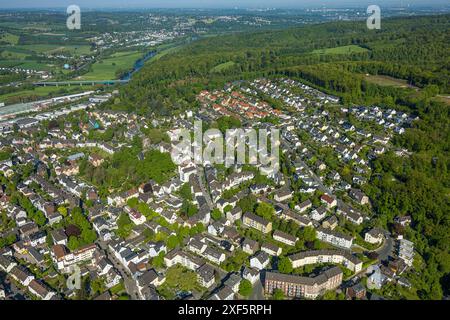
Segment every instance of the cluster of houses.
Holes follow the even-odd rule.
[[[212,92],[206,91],[202,91],[197,97],[203,107],[210,108],[221,115],[238,117],[249,120],[260,119],[270,116],[281,116],[282,114],[281,110],[274,109],[266,102],[260,100],[249,96],[237,91],[234,91],[230,93],[226,91],[216,91]]]

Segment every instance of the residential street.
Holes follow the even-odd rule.
[[[129,276],[127,271],[124,268],[120,262],[116,259],[114,255],[111,254],[108,247],[104,242],[98,241],[99,246],[106,252],[107,257],[113,264],[115,269],[117,269],[124,280],[124,284],[126,291],[130,296],[133,300],[139,300],[138,291],[135,281]]]
[[[316,174],[309,168],[305,162],[301,160],[297,160],[301,165],[305,167],[305,170],[309,173],[312,178],[318,185],[320,190],[332,196],[332,191],[328,188],[327,188]]]
[[[392,252],[394,244],[394,241],[392,237],[390,236],[388,236],[381,247],[376,250],[375,251],[379,254],[379,258],[378,258],[380,261],[387,260],[389,256]]]
[[[204,171],[203,167],[199,167],[197,170],[197,173],[200,187],[208,205],[211,209],[214,208],[214,205],[211,199],[210,193],[208,191],[206,185],[205,187],[205,183],[204,179],[205,179]]]

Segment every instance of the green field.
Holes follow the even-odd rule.
[[[0,67],[16,67],[26,69],[31,69],[41,71],[46,71],[55,70],[56,67],[53,65],[41,63],[31,60],[1,60],[0,63]]]
[[[435,98],[439,101],[446,102],[444,103],[450,104],[450,95],[439,95]]]
[[[166,49],[162,49],[162,47],[159,47],[158,50],[161,50],[158,54],[153,57],[150,61],[156,61],[163,57],[164,56],[170,53],[173,53],[179,50],[182,46],[182,45],[178,46],[173,46],[169,47]]]
[[[43,53],[49,53],[47,54],[53,53],[64,52],[66,51],[72,54],[89,54],[91,49],[89,45],[69,45],[65,46],[48,44],[34,44],[32,45],[18,45],[14,47],[16,48],[26,50],[30,52]]]
[[[381,75],[370,75],[366,74],[367,75],[364,75],[365,80],[366,80],[372,83],[382,86],[389,86],[405,88],[408,87],[413,88],[414,86],[409,85],[406,80],[394,78],[392,77]]]
[[[77,80],[109,80],[116,79],[116,72],[120,70],[126,70],[132,68],[136,60],[142,57],[142,53],[135,51],[131,51],[127,52],[121,52],[113,54],[112,56],[106,59],[97,62],[92,65],[92,71],[76,79]]]
[[[24,52],[8,49],[1,51],[0,56],[1,59],[16,60],[22,60],[26,58],[26,57],[30,55]]]
[[[67,52],[73,55],[90,54],[90,45],[72,45],[66,46],[46,44],[39,44],[37,45],[13,45],[0,47],[0,67],[17,67],[25,69],[31,69],[41,71],[53,71],[59,68],[52,64],[42,63],[32,60],[26,59],[35,54],[41,54],[62,53]]]
[[[349,45],[347,46],[343,46],[332,48],[321,49],[315,50],[311,53],[316,54],[324,55],[331,54],[345,54],[360,53],[367,52],[368,50],[359,46],[355,45]]]
[[[66,95],[68,94],[94,90],[98,88],[94,86],[70,86],[59,87],[49,86],[47,87],[35,87],[34,90],[23,90],[11,93],[0,95],[0,102],[5,102],[8,104],[20,103],[20,98],[35,97],[33,98],[44,99],[53,96]]]
[[[19,37],[19,36],[11,34],[12,33],[4,33],[0,34],[0,42],[5,42],[14,45],[18,43]]]
[[[210,72],[213,73],[220,72],[230,68],[235,65],[235,62],[231,61],[229,61],[224,63],[223,63],[216,66],[211,69]]]

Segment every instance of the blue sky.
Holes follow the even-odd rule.
[[[92,8],[105,8],[138,7],[161,8],[207,8],[260,7],[276,7],[280,8],[287,7],[291,8],[308,6],[311,7],[317,7],[324,5],[329,7],[350,6],[366,6],[369,4],[376,4],[382,6],[396,6],[409,4],[414,5],[449,5],[449,0],[13,0],[0,0],[0,8],[31,8],[66,7],[71,4],[76,4],[81,7]]]

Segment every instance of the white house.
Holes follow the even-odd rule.
[[[250,259],[250,266],[255,269],[260,270],[264,269],[270,263],[270,259],[269,255],[265,252],[264,251],[260,251]]]

